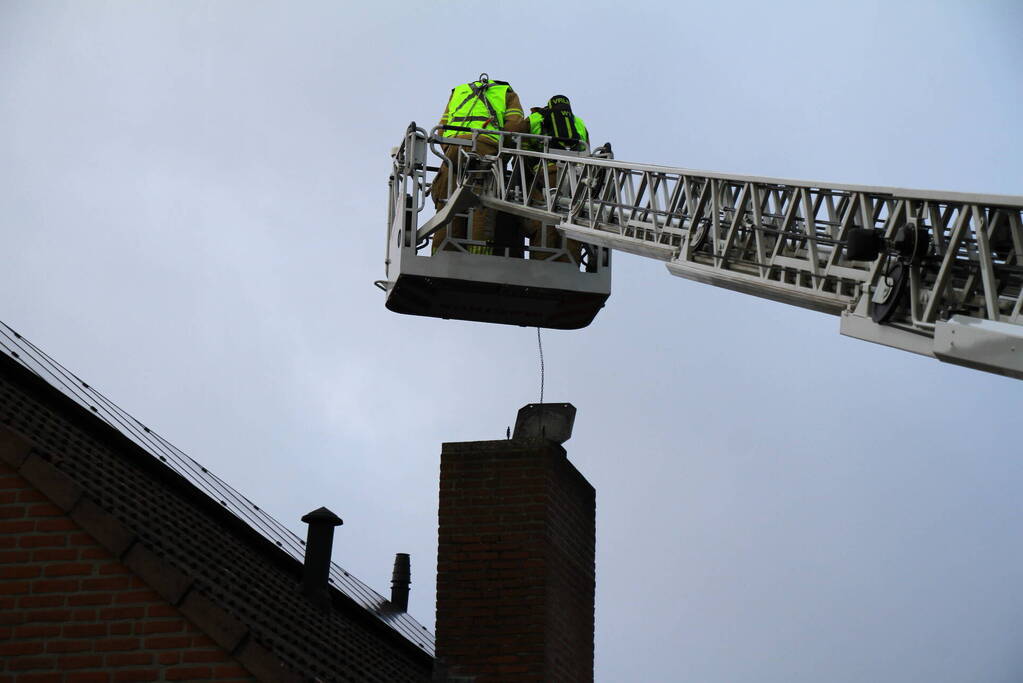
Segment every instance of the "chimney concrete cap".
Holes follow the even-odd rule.
[[[541,403],[537,404],[528,404],[519,410],[512,438],[543,438],[559,444],[563,443],[571,437],[576,413],[576,409],[571,403]]]
[[[302,522],[312,525],[328,525],[334,527],[339,526],[343,524],[343,520],[331,511],[325,507],[321,507],[303,516],[301,519]]]

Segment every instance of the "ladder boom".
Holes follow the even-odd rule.
[[[570,239],[663,261],[672,275],[839,316],[843,334],[992,372],[1023,379],[1023,197],[850,185],[716,173],[629,162],[595,156],[524,148],[528,135],[504,133],[491,174],[465,178],[483,206],[553,224]],[[538,164],[553,169],[550,173],[534,172]]]

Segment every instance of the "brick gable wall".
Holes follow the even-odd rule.
[[[239,664],[86,532],[72,519],[9,466],[0,461],[0,683],[160,681],[255,681]]]

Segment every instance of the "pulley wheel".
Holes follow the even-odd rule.
[[[710,231],[710,226],[711,222],[709,218],[701,217],[696,222],[694,226],[690,228],[690,233],[689,242],[693,251],[699,250],[705,243]]]
[[[909,266],[897,262],[882,279],[872,299],[871,317],[874,322],[881,324],[888,322],[905,303],[908,296],[907,282],[909,278]]]

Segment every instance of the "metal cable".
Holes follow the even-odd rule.
[[[161,437],[107,398],[93,387],[26,338],[4,324],[21,343],[21,347],[37,366],[56,380],[64,389],[63,393],[76,400],[115,429],[167,464],[169,459],[177,465],[175,469],[181,473],[183,469],[191,469],[196,476],[190,480],[208,495],[226,506],[226,504],[211,486],[209,481],[198,474],[195,470],[208,471],[201,464],[172,446]],[[133,427],[133,423],[141,427],[142,433]]]
[[[544,388],[545,372],[544,361],[541,337],[541,331],[539,327],[537,327],[537,336],[540,364],[540,394],[539,403],[542,404],[544,400]]]

